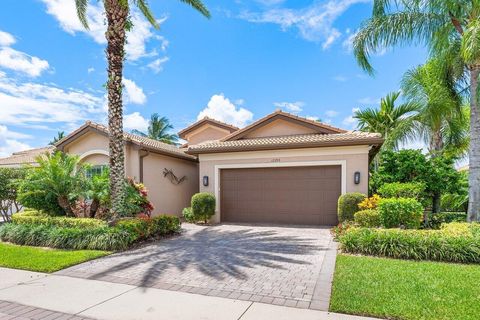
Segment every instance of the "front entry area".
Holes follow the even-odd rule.
[[[337,202],[341,192],[341,166],[337,165],[311,166],[223,169],[220,172],[220,198],[221,222],[290,224],[301,225],[334,225],[338,224],[337,213]]]

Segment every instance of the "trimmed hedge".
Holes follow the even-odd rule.
[[[426,260],[467,263],[480,263],[480,224],[454,223],[445,226],[440,230],[411,230],[389,229],[349,228],[338,237],[343,251],[349,253],[388,257],[403,259]]]
[[[395,182],[393,183],[386,183],[381,186],[378,190],[378,192],[382,197],[387,198],[412,198],[419,199],[424,192],[426,187],[424,183],[420,183],[416,182],[406,183]]]
[[[354,214],[358,211],[360,211],[359,204],[367,198],[365,194],[359,193],[347,193],[339,197],[338,202],[338,219],[340,223],[347,221],[354,221]]]
[[[180,221],[178,217],[164,215],[151,218],[135,218],[122,220],[118,221],[116,225],[112,227],[107,226],[104,221],[93,219],[104,224],[96,226],[92,225],[86,227],[80,224],[74,225],[70,222],[64,221],[70,218],[53,217],[48,220],[38,219],[34,222],[28,223],[25,221],[5,224],[0,227],[0,240],[21,245],[26,245],[67,249],[116,250],[125,250],[134,243],[138,241],[162,236],[180,231]]]
[[[378,203],[378,208],[382,221],[384,227],[389,228],[401,227],[410,228],[418,228],[420,227],[423,215],[423,206],[417,200],[409,198],[391,198],[389,199],[383,199]]]
[[[193,211],[191,207],[187,207],[182,210],[182,215],[186,222],[193,223],[197,222],[196,221],[195,217],[193,213]]]
[[[68,227],[72,228],[76,227],[81,228],[91,228],[106,227],[107,223],[102,220],[90,218],[81,218],[61,217],[57,217],[34,215],[20,213],[12,214],[12,222],[18,224],[30,224],[51,226],[64,227]]]
[[[382,226],[382,219],[378,210],[369,209],[367,210],[362,210],[355,213],[354,217],[355,223],[362,227],[378,227]]]

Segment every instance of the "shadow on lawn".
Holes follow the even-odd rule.
[[[107,270],[94,274],[90,278],[99,279],[117,272],[130,270],[136,273],[135,266],[145,269],[141,275],[141,286],[150,287],[168,268],[176,268],[184,272],[189,266],[193,266],[201,273],[218,280],[224,279],[226,275],[232,276],[238,279],[248,279],[247,274],[240,268],[252,268],[256,266],[263,266],[278,269],[283,269],[282,265],[278,263],[309,264],[308,262],[288,257],[288,255],[311,255],[328,248],[312,244],[317,239],[300,238],[292,236],[283,236],[272,230],[264,231],[258,231],[254,229],[224,230],[220,226],[205,228],[194,233],[190,232],[175,238],[168,239],[142,248],[122,253],[101,259],[103,267],[109,265]],[[116,264],[115,260],[119,258],[123,261]]]

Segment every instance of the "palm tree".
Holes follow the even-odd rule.
[[[469,108],[464,106],[463,98],[457,88],[458,79],[456,79],[449,65],[443,61],[436,59],[432,59],[425,64],[408,71],[404,76],[402,82],[402,89],[407,100],[418,104],[420,108],[418,115],[414,118],[414,137],[420,136],[428,146],[429,152],[434,156],[446,150],[451,150],[456,149],[458,152],[457,156],[461,156],[467,151],[464,146],[468,145],[468,116],[465,116],[465,111]]]
[[[54,145],[59,141],[65,137],[65,133],[64,131],[61,131],[57,132],[57,137],[56,135],[53,139],[49,144],[50,145]]]
[[[122,212],[124,200],[124,181],[125,177],[124,158],[123,123],[123,113],[122,90],[123,66],[125,50],[126,36],[126,31],[130,30],[133,26],[130,20],[130,4],[135,4],[145,17],[157,30],[159,26],[148,6],[145,0],[103,0],[106,17],[107,26],[107,30],[105,34],[107,41],[106,55],[108,63],[108,78],[106,86],[108,93],[108,116],[109,138],[110,170],[110,186],[112,209],[114,216]],[[85,28],[88,29],[87,14],[87,9],[89,0],[75,0],[78,17]],[[208,18],[210,17],[210,13],[201,0],[180,0],[192,7]]]
[[[157,113],[153,113],[151,117],[147,131],[147,133],[142,132],[138,130],[133,130],[132,133],[146,137],[163,142],[169,144],[177,144],[178,138],[177,134],[169,134],[168,131],[174,128],[169,122],[168,118],[164,117],[160,117]]]
[[[355,112],[354,118],[358,120],[358,129],[362,131],[380,133],[385,140],[384,144],[382,147],[383,150],[387,150],[396,149],[401,141],[405,140],[408,135],[411,131],[413,124],[412,120],[414,115],[419,109],[415,103],[409,102],[401,104],[397,106],[395,101],[400,97],[400,92],[394,92],[381,99],[380,108],[368,108]]]
[[[480,122],[478,82],[480,73],[480,1],[452,0],[374,0],[372,17],[365,21],[355,37],[353,45],[356,58],[360,66],[372,75],[374,70],[369,60],[371,54],[388,47],[410,43],[425,43],[429,48],[432,56],[449,61],[457,61],[457,72],[466,72],[469,78],[470,96],[470,136],[469,159],[470,164],[469,187],[469,204],[468,221],[480,221]]]

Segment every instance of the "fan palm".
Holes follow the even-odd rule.
[[[385,140],[384,144],[381,149],[385,150],[396,149],[399,143],[407,137],[413,126],[412,117],[419,109],[415,103],[409,102],[398,105],[395,104],[400,95],[400,92],[394,92],[381,99],[380,108],[368,108],[361,110],[355,112],[354,117],[358,122],[358,126],[359,130],[367,132],[373,132],[380,133]]]
[[[124,201],[124,180],[125,176],[124,159],[123,120],[122,86],[124,54],[125,54],[126,32],[132,28],[133,26],[130,20],[130,5],[132,4],[138,7],[138,8],[144,16],[155,28],[159,28],[158,23],[154,17],[145,0],[103,0],[106,18],[107,30],[105,34],[107,41],[106,55],[108,63],[108,78],[106,86],[108,93],[108,119],[109,135],[110,173],[110,186],[112,209],[114,216],[122,212]],[[85,28],[88,29],[87,12],[89,0],[75,0],[78,17]],[[179,0],[186,3],[205,16],[210,18],[210,13],[201,0]]]
[[[355,37],[353,45],[356,58],[360,66],[372,75],[375,71],[370,63],[370,56],[379,50],[389,47],[411,43],[423,43],[429,47],[431,55],[441,59],[462,62],[457,65],[457,73],[466,72],[469,78],[470,96],[470,136],[469,159],[470,164],[469,187],[469,206],[468,221],[480,221],[480,113],[478,109],[479,100],[479,91],[478,80],[480,73],[480,1],[450,0],[374,0],[372,17],[365,21]]]
[[[169,144],[176,144],[178,140],[178,136],[175,134],[170,134],[167,132],[174,128],[169,122],[168,118],[164,117],[160,117],[157,113],[153,113],[151,117],[147,131],[147,133],[142,132],[138,130],[133,130],[132,133],[146,137],[163,142]]]

